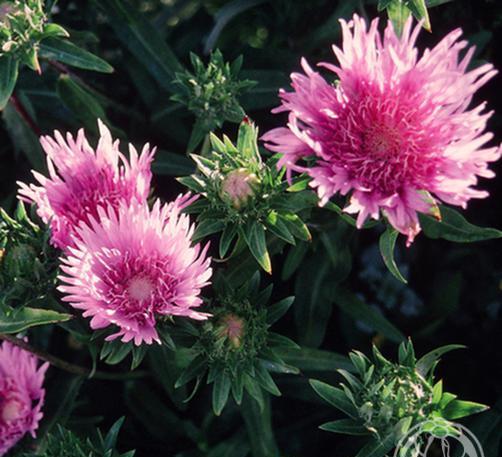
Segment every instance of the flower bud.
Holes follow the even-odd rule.
[[[233,348],[238,349],[241,345],[244,334],[244,328],[245,324],[243,319],[232,313],[227,315],[222,318],[221,323],[218,328],[218,336],[227,338]]]
[[[228,173],[222,182],[221,193],[222,198],[228,201],[234,208],[238,210],[247,205],[249,201],[255,194],[255,192],[260,182],[258,177],[244,168],[239,168]]]

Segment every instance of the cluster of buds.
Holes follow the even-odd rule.
[[[222,126],[224,120],[236,123],[241,121],[245,114],[238,100],[241,94],[255,85],[254,81],[238,79],[242,64],[242,56],[231,63],[225,62],[220,51],[216,50],[211,55],[207,67],[197,55],[191,53],[191,61],[193,68],[193,73],[187,70],[176,74],[176,78],[174,82],[176,93],[170,98],[174,101],[184,104],[195,116],[197,120],[188,149],[192,152],[207,133]]]
[[[269,372],[271,366],[276,372],[297,373],[297,368],[286,365],[274,351],[279,347],[298,347],[294,342],[283,336],[268,330],[289,308],[295,298],[288,297],[272,305],[267,305],[271,292],[271,286],[260,292],[259,287],[258,274],[253,279],[236,290],[223,292],[210,309],[213,317],[204,323],[201,329],[194,329],[199,334],[192,347],[195,356],[176,382],[177,388],[196,378],[199,382],[207,372],[208,383],[213,383],[213,409],[216,415],[221,413],[231,393],[236,403],[240,405],[245,391],[263,407],[264,403],[263,390],[275,395],[281,395]]]
[[[353,374],[345,370],[338,370],[345,381],[339,389],[313,379],[310,384],[318,394],[331,404],[350,416],[350,419],[343,419],[323,424],[320,428],[332,432],[368,435],[375,447],[383,445],[389,452],[411,428],[427,421],[441,424],[441,430],[455,435],[455,425],[449,421],[480,412],[486,409],[485,405],[459,400],[451,393],[443,392],[442,381],[435,382],[433,372],[440,356],[448,351],[463,347],[456,345],[444,346],[428,353],[417,361],[411,341],[400,344],[398,364],[387,360],[375,346],[373,350],[373,362],[359,351],[354,351],[349,355],[353,366]]]
[[[40,65],[38,59],[38,53],[39,43],[46,38],[56,36],[68,36],[68,33],[59,25],[47,22],[48,18],[44,10],[44,4],[42,0],[12,0],[0,2],[0,58],[7,56],[11,56],[23,64],[25,64],[35,71],[40,72]]]
[[[247,117],[240,124],[236,145],[225,135],[221,141],[215,134],[210,134],[210,152],[207,156],[191,155],[197,166],[197,174],[177,179],[184,185],[204,197],[188,208],[189,212],[198,214],[198,229],[194,235],[195,240],[221,231],[219,253],[222,258],[226,256],[235,240],[239,239],[246,244],[257,261],[267,272],[271,271],[270,260],[266,245],[266,235],[271,234],[291,244],[295,244],[295,239],[309,241],[311,237],[308,229],[297,213],[316,205],[317,199],[314,194],[303,187],[291,187],[283,178],[283,171],[278,169],[276,157],[272,157],[266,162],[262,161],[258,146],[258,130]]]

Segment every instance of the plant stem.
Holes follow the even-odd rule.
[[[148,373],[142,371],[126,373],[115,373],[99,371],[94,371],[88,368],[73,364],[52,355],[42,350],[35,348],[24,340],[11,335],[4,334],[0,334],[0,340],[5,340],[16,346],[33,354],[42,360],[50,363],[51,365],[60,369],[76,375],[95,379],[110,380],[133,379],[148,376]]]
[[[10,98],[12,105],[21,117],[35,134],[35,135],[40,136],[42,135],[42,132],[36,123],[28,112],[14,93]]]

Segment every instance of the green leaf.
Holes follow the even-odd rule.
[[[184,155],[161,150],[156,153],[155,160],[152,165],[152,170],[156,175],[179,176],[184,176],[192,174],[194,171],[194,166],[192,161]]]
[[[281,279],[284,281],[288,280],[294,273],[301,264],[310,246],[310,244],[306,242],[299,242],[289,250],[284,263],[283,268],[281,275]]]
[[[427,10],[426,1],[424,0],[409,0],[407,4],[408,8],[410,9],[412,13],[418,21],[424,20],[423,26],[427,31],[431,32],[431,25],[429,15]]]
[[[431,8],[434,7],[451,2],[452,0],[426,0],[426,3],[427,7]]]
[[[115,447],[117,442],[118,434],[124,422],[125,418],[126,417],[122,417],[116,421],[112,426],[106,436],[104,444],[104,449],[109,450],[113,450]]]
[[[457,344],[452,344],[440,347],[426,354],[417,361],[416,366],[417,371],[422,377],[426,377],[428,375],[429,371],[434,365],[437,360],[444,354],[453,350],[462,349],[466,348],[466,346]]]
[[[105,1],[93,0],[94,4],[106,13],[110,24],[118,38],[124,45],[145,67],[161,87],[168,90],[172,89],[172,82],[175,76],[175,72],[181,70],[181,66],[176,56],[159,33],[158,28],[154,26],[126,0],[109,0]]]
[[[311,241],[312,237],[305,223],[296,214],[288,213],[278,213],[278,220],[282,222],[288,230],[292,233],[294,237],[304,241]]]
[[[268,340],[269,346],[274,349],[278,348],[300,349],[300,346],[295,342],[289,338],[274,332],[268,332]]]
[[[4,55],[0,59],[0,110],[3,110],[10,98],[14,90],[17,81],[19,64],[17,60],[9,56]]]
[[[81,121],[88,130],[97,133],[96,119],[106,120],[106,114],[104,109],[94,96],[68,75],[61,75],[57,84],[57,93],[64,105],[74,114],[77,119]]]
[[[287,297],[276,303],[267,308],[267,324],[270,326],[276,322],[286,313],[293,303],[296,297]]]
[[[5,310],[0,308],[0,333],[11,334],[15,334],[26,330],[31,327],[43,325],[54,324],[65,322],[71,319],[73,315],[61,313],[51,310],[35,308],[24,307],[16,310],[6,312]]]
[[[337,433],[352,435],[368,435],[369,431],[364,427],[357,422],[353,420],[349,419],[342,419],[322,424],[319,428],[326,431]]]
[[[358,453],[355,457],[383,457],[387,455],[387,453],[393,449],[394,445],[395,438],[393,434],[391,434],[382,441],[375,439],[373,439],[366,444]]]
[[[380,236],[379,243],[380,252],[382,256],[384,262],[388,269],[395,278],[404,283],[407,284],[407,280],[401,274],[394,259],[394,253],[395,245],[397,238],[399,234],[395,229],[391,227],[387,227],[384,233]]]
[[[46,155],[42,148],[38,137],[26,121],[13,106],[13,103],[8,103],[3,110],[2,115],[6,127],[10,137],[11,137],[13,146],[16,151],[22,151],[34,169],[39,170],[44,170],[46,166]],[[20,97],[22,99],[22,92],[19,93]],[[24,100],[22,100],[25,106]]]
[[[176,180],[189,189],[197,193],[201,193],[205,191],[205,183],[199,178],[193,175],[191,176],[184,176],[176,178]]]
[[[219,416],[227,402],[230,390],[231,384],[229,377],[225,374],[224,370],[220,370],[216,376],[214,383],[212,394],[212,405],[215,416]]]
[[[246,228],[244,232],[245,240],[253,256],[264,270],[271,275],[272,269],[271,262],[269,254],[267,250],[264,227],[258,222],[251,222]]]
[[[260,364],[255,366],[255,376],[260,385],[268,392],[275,396],[279,396],[282,394],[273,380],[267,369]]]
[[[441,238],[449,241],[461,243],[467,243],[502,238],[502,231],[496,229],[479,227],[469,223],[463,216],[454,209],[444,206],[440,206],[440,211],[442,218],[441,222],[432,217],[419,213],[419,220],[423,231],[429,238],[436,239]]]
[[[392,341],[399,343],[405,340],[405,336],[401,332],[401,331],[390,322],[380,313],[362,301],[354,294],[345,289],[340,288],[335,290],[334,298],[335,302],[346,314],[350,315],[353,319],[362,321],[376,331],[380,332]]]
[[[196,229],[193,235],[192,240],[195,242],[200,240],[208,236],[223,230],[225,226],[224,222],[220,219],[204,219],[199,223],[197,224]]]
[[[40,45],[39,56],[45,59],[58,61],[73,67],[105,73],[111,73],[114,71],[113,67],[104,60],[97,56],[79,47],[67,40],[53,37],[55,38],[46,38]]]
[[[359,418],[358,417],[358,412],[356,408],[352,402],[348,399],[345,393],[342,389],[336,388],[330,385],[318,380],[311,379],[309,382],[312,387],[316,392],[320,396],[329,403],[336,408],[355,419]]]
[[[207,368],[207,358],[201,355],[193,359],[188,366],[182,373],[175,383],[175,388],[181,387],[195,378],[203,375]]]
[[[395,0],[387,6],[387,11],[389,18],[393,24],[395,32],[399,36],[401,36],[404,26],[410,14],[409,8],[400,0]]]
[[[378,7],[377,5],[378,12],[380,12],[387,8],[391,2],[396,1],[394,0],[379,0],[378,3]]]
[[[64,29],[61,25],[54,23],[49,23],[44,26],[44,27],[43,33],[44,39],[51,37],[69,37],[70,35],[67,30]]]
[[[214,26],[205,43],[204,51],[207,55],[214,47],[220,34],[227,24],[236,16],[251,8],[255,7],[260,4],[265,2],[267,0],[233,0],[224,5],[216,14],[214,18],[215,22]]]
[[[277,212],[271,211],[268,215],[265,221],[266,226],[273,234],[287,242],[294,245],[295,244],[295,240],[293,236],[287,226],[278,216]]]
[[[481,404],[469,401],[458,400],[454,400],[449,403],[446,406],[442,411],[442,417],[449,420],[454,420],[458,419],[485,411],[490,408],[488,406]]]
[[[238,232],[238,226],[235,224],[227,224],[220,238],[219,247],[219,252],[220,258],[224,258],[227,253],[229,249],[231,244]]]
[[[119,340],[115,340],[110,342],[106,342],[101,353],[100,358],[105,359],[105,363],[112,365],[118,364],[124,360],[133,349],[133,343],[123,343]]]
[[[256,379],[253,378],[246,373],[245,373],[243,377],[243,384],[245,389],[248,393],[257,403],[259,407],[260,411],[264,411],[265,405],[265,399],[262,391]]]
[[[257,144],[258,130],[252,122],[246,118],[243,121],[241,117],[238,122],[242,121],[239,126],[237,144],[236,146],[242,156],[243,157],[249,160],[259,159],[260,157]]]
[[[241,412],[245,424],[249,442],[251,446],[253,457],[276,457],[281,455],[275,441],[274,433],[272,423],[272,417],[269,398],[268,394],[263,400],[261,405],[245,396],[242,403]]]
[[[274,352],[287,363],[297,367],[301,370],[306,371],[331,372],[335,372],[340,369],[344,369],[349,371],[353,371],[353,367],[348,358],[343,355],[328,351],[304,347],[299,348],[301,349],[279,348],[275,349]]]

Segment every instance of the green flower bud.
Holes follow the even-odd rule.
[[[244,168],[239,168],[228,173],[223,180],[221,187],[221,198],[230,203],[234,208],[238,210],[246,206],[255,193],[260,183],[260,181],[256,174],[250,172]]]

